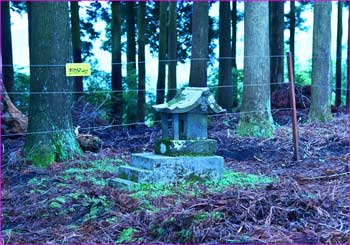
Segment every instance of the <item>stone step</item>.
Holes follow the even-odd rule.
[[[131,190],[133,186],[134,185],[137,183],[129,180],[118,178],[108,179],[108,184],[110,187],[122,189],[129,190]]]
[[[118,176],[119,178],[128,180],[133,182],[142,183],[148,182],[148,180],[152,173],[153,172],[145,169],[129,166],[120,166],[118,172]]]
[[[172,157],[161,155],[157,155],[153,153],[136,153],[131,155],[131,159],[130,166],[134,167],[148,170],[152,170],[155,168],[159,168],[162,164],[163,163],[171,161],[174,158]]]

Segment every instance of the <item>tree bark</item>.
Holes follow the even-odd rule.
[[[167,28],[167,7],[168,3],[164,1],[165,2],[160,2],[160,25],[159,30],[160,28],[159,37],[159,46],[158,67],[158,74],[157,85],[156,100],[157,104],[160,104],[164,102],[165,88],[166,65],[166,61]]]
[[[296,24],[295,13],[295,1],[290,1],[290,28],[289,26],[290,34],[290,50],[292,57],[292,66],[293,72],[295,71],[294,66],[295,68],[295,28]]]
[[[145,26],[146,22],[145,18],[146,14],[146,2],[142,1],[139,2],[138,17],[138,95],[137,106],[138,110],[137,114],[139,122],[143,122],[145,117],[145,46],[146,42],[145,35]]]
[[[337,36],[336,57],[336,90],[335,94],[336,94],[335,100],[335,104],[338,108],[341,104],[341,96],[342,92],[341,88],[342,80],[342,73],[341,75],[342,69],[342,31],[343,33],[342,24],[342,2],[338,0],[338,4],[337,27]]]
[[[71,1],[70,3],[71,19],[72,40],[73,50],[73,62],[76,63],[82,63],[81,50],[80,27],[79,8],[79,3],[75,1]],[[77,101],[83,94],[83,77],[77,76],[78,77],[74,77],[74,91],[77,92],[74,97]]]
[[[112,98],[113,104],[113,109],[112,111],[113,123],[118,124],[123,123],[123,96],[122,75],[121,52],[121,11],[120,2],[112,1],[112,8],[111,31],[111,42],[112,48],[111,46],[112,54],[112,86],[113,94]]]
[[[208,52],[208,27],[209,23],[208,6],[208,2],[200,2],[194,1],[193,4],[192,27],[192,52],[189,83],[189,86],[194,87],[205,87],[207,84],[207,74]]]
[[[46,3],[34,2],[29,3],[29,24],[31,32],[29,36],[30,60],[30,106],[29,111],[28,134],[26,140],[24,152],[27,160],[38,166],[46,166],[54,162],[71,158],[82,152],[77,143],[74,135],[70,112],[72,103],[72,96],[70,92],[73,88],[73,79],[65,77],[65,68],[57,65],[72,62],[72,51],[71,32],[69,24],[69,10],[67,2],[48,2]]]
[[[232,24],[232,59],[232,64],[233,68],[237,69],[236,54],[237,35],[237,1],[232,1],[232,10],[231,14]]]
[[[269,27],[268,29],[269,21],[269,6],[268,2],[245,2],[244,39],[244,73],[243,96],[239,124],[237,129],[237,133],[244,136],[271,137],[274,130],[273,121],[271,113],[270,96],[270,88],[269,84],[270,80],[270,76]]]
[[[346,98],[346,102],[347,110],[350,111],[350,27],[349,29],[350,23],[350,15],[349,13],[348,20],[348,35],[347,58],[347,83]],[[350,10],[350,7],[349,8]]]
[[[233,96],[233,107],[237,107],[238,105],[238,96],[237,98],[238,93],[238,89],[237,70],[237,59],[236,55],[237,35],[237,1],[232,1],[232,10],[231,14],[232,20],[232,45],[231,49],[232,53],[232,62],[231,62],[233,69],[233,74],[232,78],[233,78],[232,84],[233,92],[232,90]]]
[[[232,69],[231,61],[230,57],[231,53],[230,32],[230,2],[220,2],[219,11],[219,83],[217,100],[219,104],[229,112],[231,112],[233,104]]]
[[[311,99],[311,103],[309,117],[311,121],[328,121],[332,119],[330,107],[331,92],[330,87],[332,78],[331,59],[331,20],[332,2],[315,2],[314,9],[313,37],[312,60],[312,78]]]
[[[126,20],[127,24],[127,79],[127,87],[128,91],[127,96],[128,102],[126,105],[126,122],[129,123],[135,122],[137,119],[137,112],[135,109],[137,105],[137,95],[136,88],[137,90],[136,63],[136,42],[135,35],[136,37],[135,24],[135,2],[128,1],[126,4],[126,8],[127,16]]]
[[[169,58],[168,65],[168,90],[167,97],[168,101],[172,99],[175,95],[176,94],[177,82],[176,69],[177,63],[176,58],[177,60],[177,19],[176,8],[177,2],[175,1],[170,1],[169,4],[169,15],[168,36],[168,60]]]
[[[271,91],[277,88],[279,84],[283,83],[284,79],[284,56],[283,58],[284,52],[284,1],[279,2],[275,2],[269,2],[270,12],[269,11],[270,17],[270,25],[269,23],[270,31],[270,56],[271,54],[270,63],[270,75]]]
[[[2,61],[2,68],[3,82],[7,92],[13,92],[14,80],[13,57],[12,52],[12,48],[11,25],[11,20],[10,13],[9,2],[4,1],[2,2],[1,3],[1,31],[2,29],[1,39],[2,47],[1,45]],[[10,97],[12,97],[11,94]]]

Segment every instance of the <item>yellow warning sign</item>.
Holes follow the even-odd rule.
[[[66,76],[90,76],[91,74],[91,67],[89,63],[67,63],[66,66]]]

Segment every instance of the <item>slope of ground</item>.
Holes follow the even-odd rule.
[[[274,113],[275,120],[280,124],[276,129],[275,137],[270,139],[239,138],[234,135],[234,130],[237,124],[238,116],[215,116],[210,119],[209,136],[219,141],[218,154],[224,157],[227,171],[223,178],[215,182],[191,182],[165,186],[141,185],[129,192],[109,187],[108,180],[116,177],[116,171],[118,166],[128,161],[132,152],[152,151],[154,142],[160,135],[159,128],[138,127],[131,129],[111,128],[103,130],[88,131],[97,135],[104,141],[100,153],[88,153],[79,159],[63,163],[55,163],[48,169],[39,169],[26,164],[23,160],[22,148],[24,143],[24,138],[3,138],[2,185],[2,231],[4,244],[25,243],[204,243],[349,243],[349,162],[350,158],[349,143],[349,115],[337,114],[331,123],[306,123],[306,111],[299,111],[300,131],[300,151],[303,159],[297,162],[292,161],[292,145],[289,113],[282,110]]]

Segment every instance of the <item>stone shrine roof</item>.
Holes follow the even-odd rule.
[[[218,105],[213,95],[212,95],[207,87],[187,87],[180,92],[176,94],[174,98],[168,102],[162,104],[154,105],[153,107],[156,112],[171,113],[186,113],[198,108],[201,112],[206,113],[216,113],[227,112],[219,105]]]

